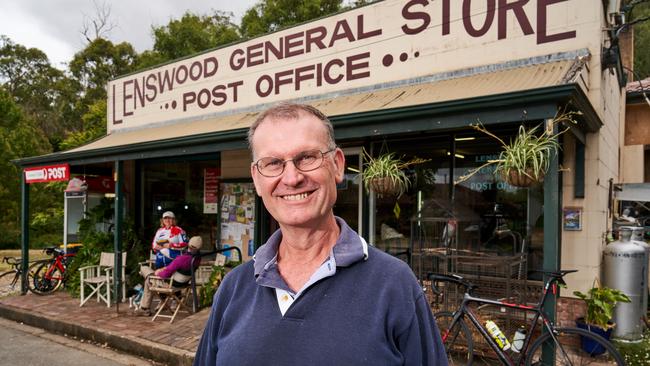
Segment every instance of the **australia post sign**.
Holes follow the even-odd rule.
[[[57,165],[53,165],[36,167],[26,168],[24,170],[25,179],[25,183],[49,182],[52,181],[65,181],[70,179],[70,168],[68,164],[59,164]]]
[[[381,88],[393,82],[417,82],[418,77],[585,48],[600,53],[602,4],[593,0],[387,0],[319,20],[211,51],[156,68],[119,78],[108,83],[108,130],[138,127],[153,123],[230,113],[277,101],[319,96],[332,97],[344,91],[353,92],[362,88]]]

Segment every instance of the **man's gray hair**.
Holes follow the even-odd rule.
[[[247,139],[250,151],[253,153],[253,138],[256,130],[263,121],[267,119],[274,119],[278,118],[287,119],[298,119],[301,111],[311,115],[312,115],[321,121],[327,132],[328,136],[328,148],[332,149],[336,148],[336,144],[334,136],[334,131],[333,126],[329,119],[318,109],[310,105],[293,103],[283,102],[260,113],[254,122],[250,127],[248,131]]]

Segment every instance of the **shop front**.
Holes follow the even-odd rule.
[[[249,177],[251,160],[245,141],[247,128],[261,110],[281,100],[312,104],[328,115],[334,124],[336,138],[346,157],[345,179],[339,186],[335,211],[372,244],[407,261],[419,277],[428,271],[472,271],[476,275],[535,281],[539,279],[536,269],[578,268],[582,276],[570,284],[581,290],[591,284],[600,267],[601,233],[607,226],[607,188],[602,184],[618,174],[617,149],[623,99],[616,68],[605,68],[601,63],[602,48],[610,41],[602,29],[609,24],[604,7],[589,0],[506,2],[390,0],[376,3],[112,80],[108,85],[108,136],[70,151],[20,160],[25,169],[65,161],[74,173],[102,168],[115,177],[119,213],[132,222],[144,243],[153,235],[161,213],[172,209],[188,235],[200,235],[213,247],[238,245],[247,260],[277,226],[256,196]],[[469,126],[479,122],[507,142],[521,126],[549,128],[558,111],[578,112],[577,123],[561,136],[562,153],[554,157],[543,183],[527,188],[514,187],[486,168],[460,184],[457,179],[499,155],[500,144]],[[407,168],[411,186],[400,196],[377,195],[362,184],[364,151],[374,157],[390,151],[406,159],[419,158],[421,162]],[[502,266],[484,267],[448,260],[451,249],[456,253],[504,258]],[[584,221],[582,230],[564,232],[561,211],[566,206],[580,206]]]

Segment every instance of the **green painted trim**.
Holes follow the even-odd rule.
[[[29,190],[30,186],[26,183],[24,171],[20,170],[21,178],[21,255],[22,261],[21,265],[23,269],[27,269],[29,260]],[[28,277],[23,275],[21,278],[21,294],[26,295],[28,288]]]
[[[549,172],[554,172],[546,176],[544,180],[544,220],[543,261],[543,269],[547,271],[556,271],[560,269],[561,261],[561,235],[560,214],[562,205],[561,202],[561,174],[558,173],[559,169],[559,157],[557,153],[553,155],[549,167]],[[559,297],[559,288],[558,292],[547,297],[544,305],[545,313],[551,322],[556,322],[557,306],[557,300]],[[542,356],[544,360],[554,360],[555,346],[545,347],[542,351]],[[555,126],[554,132],[558,132],[558,126]]]
[[[124,177],[123,174],[123,161],[115,161],[115,171],[116,175],[115,190],[114,215],[115,220],[114,243],[114,251],[115,255],[114,260],[114,269],[113,273],[115,278],[114,285],[115,303],[120,304],[122,295],[121,290],[123,278],[121,276],[122,260],[122,230],[124,198],[122,186]],[[119,304],[115,306],[119,308]]]
[[[547,174],[544,180],[544,226],[543,257],[543,269],[547,271],[556,271],[560,269],[561,261],[561,227],[560,223],[561,217],[561,175],[558,173]],[[556,315],[556,304],[558,295],[548,297],[545,306],[548,318],[554,322]],[[559,158],[557,152],[551,159],[548,170],[550,172],[559,172]],[[556,133],[558,129],[556,125],[555,129]]]
[[[89,164],[119,160],[135,160],[184,155],[190,155],[212,153],[223,150],[228,150],[248,148],[244,138],[247,132],[245,128],[217,134],[204,134],[180,137],[172,140],[145,142],[137,144],[78,152],[62,152],[39,156],[20,159],[12,162],[24,167],[64,161],[72,165]]]

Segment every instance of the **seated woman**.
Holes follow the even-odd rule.
[[[156,255],[155,268],[161,268],[166,266],[187,247],[187,237],[185,231],[178,226],[177,227],[174,213],[170,211],[164,212],[160,221],[160,226],[155,235],[152,242],[152,249]]]

